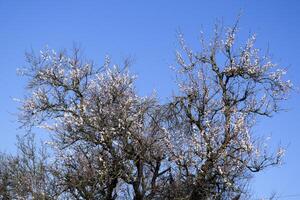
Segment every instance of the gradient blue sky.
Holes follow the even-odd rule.
[[[13,97],[22,98],[24,94],[25,80],[16,75],[16,69],[25,65],[24,52],[31,49],[38,51],[46,45],[55,49],[71,48],[74,42],[82,46],[86,56],[101,64],[105,55],[110,55],[115,62],[119,63],[125,58],[129,56],[135,60],[132,71],[138,75],[137,88],[140,94],[145,95],[150,94],[154,88],[162,101],[172,92],[173,85],[173,75],[169,67],[174,61],[174,52],[177,47],[176,31],[181,30],[184,34],[187,41],[193,46],[197,46],[197,39],[201,30],[211,30],[216,20],[221,19],[227,24],[232,24],[239,13],[243,12],[240,24],[242,38],[256,31],[258,38],[258,46],[264,49],[269,48],[276,62],[288,68],[289,72],[288,76],[296,86],[300,86],[300,1],[278,1],[265,0],[247,1],[202,1],[198,0],[190,1],[161,1],[157,0],[147,1],[127,1],[57,0],[46,1],[36,0],[0,0],[0,89],[1,93],[0,104],[0,123],[1,127],[0,140],[0,151],[15,152],[16,134],[22,134],[24,130],[18,130],[18,123],[16,123],[17,104],[12,99]],[[260,121],[256,129],[260,133],[267,135],[272,135],[272,146],[280,142],[288,147],[284,165],[274,169],[270,169],[256,177],[253,181],[252,190],[259,196],[263,196],[275,191],[282,196],[300,193],[299,185],[300,175],[299,169],[300,141],[300,114],[299,93],[294,92],[290,99],[284,106],[289,109],[270,119]],[[287,197],[283,199],[300,199],[300,197]]]

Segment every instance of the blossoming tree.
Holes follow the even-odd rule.
[[[254,172],[259,172],[267,167],[279,164],[283,155],[282,148],[272,154],[255,138],[253,127],[258,116],[268,117],[279,110],[281,101],[285,99],[291,87],[291,83],[283,79],[284,71],[271,62],[269,58],[260,54],[259,50],[254,47],[255,36],[250,37],[244,46],[236,46],[235,36],[237,32],[237,26],[233,26],[224,35],[222,29],[216,28],[215,35],[209,43],[202,40],[200,52],[194,52],[186,44],[180,34],[181,51],[176,54],[177,64],[175,68],[177,75],[178,90],[168,103],[162,105],[153,97],[139,97],[134,88],[135,77],[128,73],[128,61],[123,67],[112,66],[108,57],[102,67],[98,67],[92,62],[83,59],[77,48],[70,54],[63,51],[59,53],[48,49],[41,51],[39,55],[27,54],[29,66],[21,71],[28,79],[28,94],[22,103],[19,121],[29,132],[34,127],[42,127],[51,132],[49,157],[38,153],[32,145],[24,145],[20,146],[23,157],[21,162],[19,157],[3,155],[0,161],[0,197],[6,199],[16,198],[23,199],[132,199],[136,200],[165,199],[239,199],[246,198],[246,187],[249,179]],[[24,168],[30,160],[31,164],[27,170],[35,183],[30,183],[16,174],[24,174]],[[26,190],[18,190],[22,184],[26,186]],[[34,141],[31,136],[28,141]]]
[[[252,128],[255,124],[255,120],[259,117],[268,117],[279,110],[279,103],[286,98],[288,93],[292,86],[290,81],[283,81],[285,71],[278,67],[266,56],[261,55],[259,49],[254,47],[255,35],[251,36],[243,46],[234,45],[238,26],[236,25],[223,34],[222,28],[216,27],[214,36],[208,44],[202,39],[200,52],[195,52],[187,46],[181,34],[180,41],[182,51],[177,51],[177,66],[179,91],[168,107],[168,117],[171,137],[174,141],[173,159],[176,164],[175,178],[178,189],[186,197],[192,199],[228,199],[237,198],[243,194],[249,178],[253,172],[258,172],[269,166],[279,164],[284,152],[280,147],[277,153],[270,154],[261,142],[257,140]]]

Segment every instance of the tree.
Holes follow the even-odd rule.
[[[158,106],[154,98],[141,98],[136,95],[133,86],[134,78],[130,76],[126,70],[126,62],[123,70],[116,66],[111,66],[108,58],[102,68],[94,69],[93,63],[86,63],[79,59],[79,51],[75,49],[72,56],[62,53],[57,54],[49,50],[42,52],[40,56],[36,57],[31,54],[27,56],[29,62],[32,67],[23,73],[31,78],[27,88],[33,92],[24,102],[20,119],[24,126],[31,127],[37,125],[41,125],[55,133],[54,145],[58,151],[59,159],[57,163],[61,183],[70,194],[76,199],[116,199],[120,194],[119,189],[124,187],[134,191],[134,199],[142,199],[155,196],[157,181],[169,170],[163,169],[162,163],[165,158],[164,137],[166,137],[165,131],[160,125]]]
[[[193,52],[186,44],[181,34],[180,41],[182,51],[177,52],[179,94],[174,96],[173,101],[168,105],[170,132],[175,140],[174,159],[178,173],[176,177],[179,190],[183,190],[184,195],[191,199],[230,199],[242,195],[249,178],[253,172],[258,172],[267,167],[279,164],[284,153],[281,147],[276,154],[269,154],[255,138],[252,128],[255,124],[255,120],[259,117],[268,117],[280,110],[279,103],[286,98],[291,86],[290,81],[285,81],[281,78],[286,72],[280,68],[276,67],[267,56],[261,56],[259,50],[254,47],[255,35],[251,36],[243,46],[239,47],[235,44],[235,37],[238,29],[237,24],[223,33],[222,28],[216,27],[214,36],[208,45],[202,38],[201,49],[199,53]]]
[[[235,47],[236,25],[223,36],[223,31],[217,27],[214,37],[208,45],[202,40],[202,49],[198,54],[188,48],[180,35],[180,43],[183,51],[178,51],[176,55],[178,64],[177,71],[179,90],[167,104],[160,104],[155,97],[141,97],[137,95],[134,86],[135,77],[128,72],[129,61],[124,62],[124,67],[113,65],[107,57],[102,67],[97,67],[93,62],[83,59],[76,47],[70,55],[66,50],[58,53],[48,49],[41,51],[39,55],[27,54],[28,67],[21,72],[28,78],[28,95],[22,103],[19,121],[28,131],[37,126],[49,130],[51,134],[49,158],[37,153],[33,142],[33,138],[29,138],[29,145],[19,145],[20,154],[16,156],[2,155],[0,162],[0,195],[5,199],[39,198],[50,199],[130,199],[139,200],[162,199],[236,199],[246,198],[246,187],[251,174],[280,163],[283,152],[281,148],[277,153],[269,154],[251,132],[258,116],[270,116],[279,110],[279,105],[291,88],[290,82],[283,80],[284,71],[280,70],[266,57],[260,55],[259,51],[253,47],[255,38],[251,37],[242,48]],[[23,183],[25,177],[31,177],[35,184]]]
[[[17,146],[18,152],[17,156],[9,155],[2,154],[0,162],[0,198],[5,200],[16,199],[39,199],[44,200],[57,199],[60,193],[59,187],[56,183],[57,181],[56,177],[52,175],[48,162],[49,156],[46,152],[46,149],[42,147],[39,149],[37,149],[34,139],[34,134],[29,134],[22,137],[18,137],[18,141]]]

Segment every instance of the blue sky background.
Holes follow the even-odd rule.
[[[15,0],[0,0],[0,89],[1,93],[0,104],[0,151],[15,152],[15,136],[25,131],[17,129],[20,124],[16,123],[17,103],[12,100],[13,97],[22,98],[25,93],[25,79],[16,75],[16,69],[25,65],[24,52],[32,49],[38,51],[46,45],[57,50],[72,47],[74,42],[84,47],[84,55],[102,65],[105,55],[110,55],[115,63],[120,63],[125,58],[129,56],[135,60],[132,71],[138,75],[137,88],[141,95],[150,95],[154,88],[162,101],[171,94],[174,87],[172,71],[168,67],[174,63],[175,58],[174,53],[177,47],[176,31],[180,30],[184,33],[186,40],[193,46],[197,47],[199,35],[201,30],[210,34],[216,19],[221,19],[227,24],[232,24],[242,9],[243,14],[240,23],[241,39],[256,31],[258,39],[257,45],[263,49],[269,48],[276,62],[288,68],[288,76],[296,86],[300,86],[300,2],[295,0],[285,1],[258,0],[254,1],[239,1],[235,0],[219,1],[178,1],[174,0],[164,1],[159,0],[145,1],[134,0],[130,1],[112,0],[108,1],[50,0],[46,1],[36,0],[19,1]],[[283,197],[287,195],[300,195],[299,183],[300,177],[299,167],[300,161],[300,115],[299,92],[294,92],[285,106],[288,110],[270,119],[260,121],[256,129],[259,133],[272,136],[271,144],[275,145],[280,142],[288,147],[284,165],[277,168],[270,169],[263,173],[256,176],[252,185],[252,190],[257,197],[267,195],[275,191],[284,199],[300,199],[300,197]]]

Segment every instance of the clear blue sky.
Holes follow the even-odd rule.
[[[238,14],[242,10],[243,14],[240,22],[242,38],[246,36],[251,32],[256,32],[258,36],[258,46],[264,48],[269,47],[275,61],[289,68],[289,77],[296,86],[300,86],[300,1],[273,1],[269,0],[243,1],[234,0],[230,1],[178,1],[174,0],[164,1],[155,0],[149,1],[127,1],[57,0],[28,0],[24,1],[10,0],[0,0],[0,89],[1,93],[0,104],[0,122],[1,126],[0,141],[0,151],[15,152],[15,136],[22,133],[16,122],[17,103],[12,101],[12,97],[23,98],[24,92],[25,80],[16,75],[16,68],[25,65],[24,52],[31,49],[38,51],[46,45],[55,49],[71,48],[75,41],[83,47],[86,56],[101,64],[105,55],[110,55],[114,61],[119,62],[130,55],[135,61],[132,69],[138,76],[137,89],[142,94],[150,94],[154,88],[162,100],[171,93],[173,85],[172,73],[168,66],[174,63],[174,51],[177,46],[176,31],[180,29],[184,34],[188,42],[193,46],[197,46],[197,38],[201,30],[210,30],[217,18],[222,20],[227,24],[232,24]],[[268,170],[254,179],[252,190],[261,196],[276,191],[282,195],[299,194],[300,135],[300,114],[299,93],[294,93],[289,101],[285,105],[288,110],[268,120],[260,121],[257,131],[267,135],[272,134],[272,144],[282,143],[289,146],[285,160],[285,164],[281,167]]]

